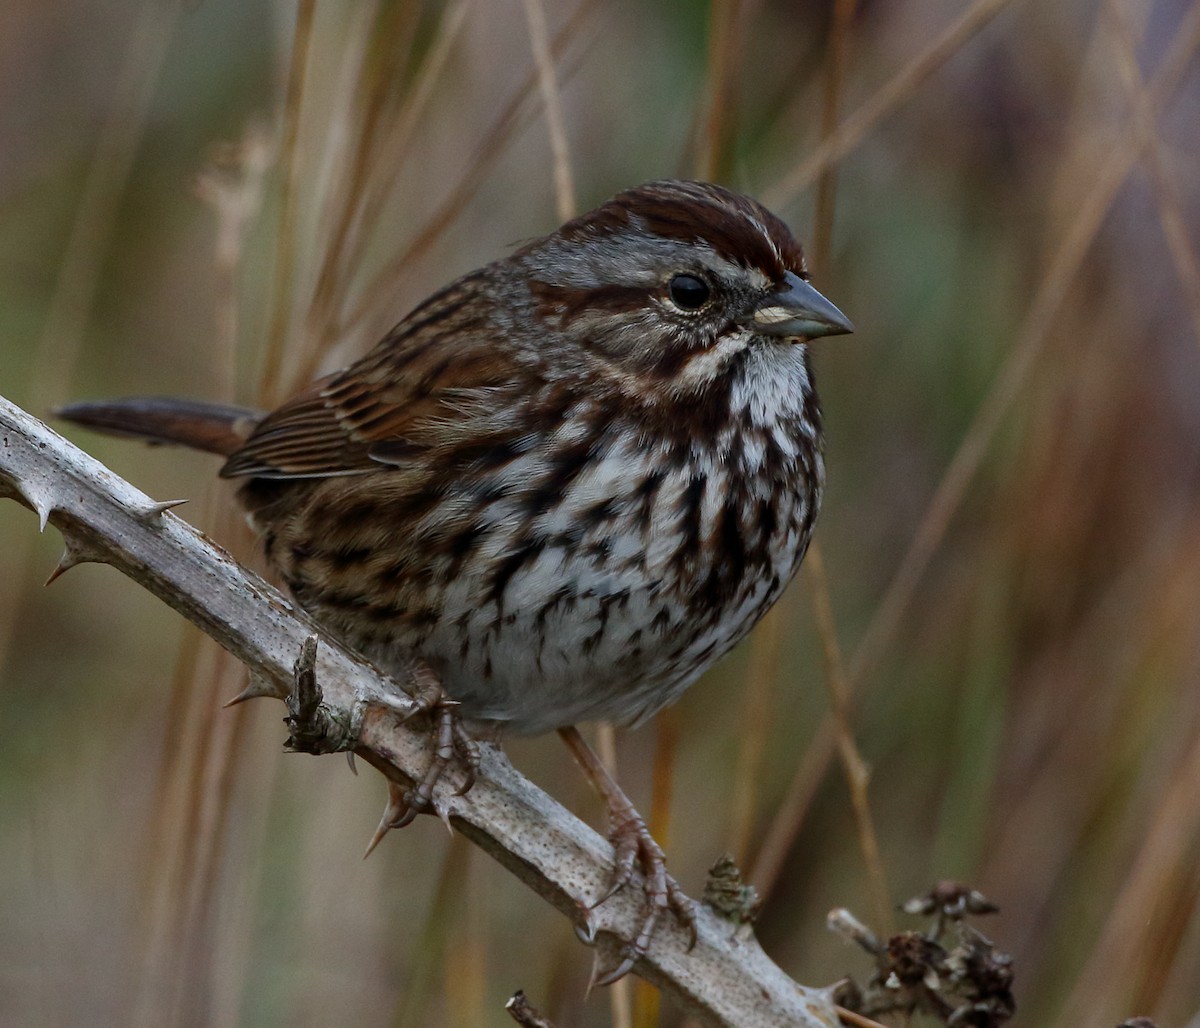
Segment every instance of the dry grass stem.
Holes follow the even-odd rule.
[[[821,640],[826,681],[833,711],[837,746],[847,781],[860,846],[866,866],[877,922],[890,932],[893,921],[892,908],[885,869],[870,809],[868,790],[870,775],[853,736],[850,690],[833,612],[830,590],[822,551],[818,541],[809,548],[806,565],[818,633]],[[838,0],[834,13],[823,101],[822,138],[829,138],[836,130],[841,85],[848,52],[850,26],[855,4],[852,0]],[[816,226],[816,258],[819,267],[827,266],[833,236],[837,167],[836,162],[824,169],[819,182]]]
[[[351,331],[383,307],[394,290],[395,284],[413,262],[423,257],[461,213],[513,138],[523,126],[529,100],[537,86],[538,75],[535,69],[526,79],[495,118],[490,129],[478,146],[473,159],[467,162],[460,179],[414,237],[378,271],[351,305],[338,327],[338,334]],[[583,0],[553,38],[552,55],[557,61],[576,37],[595,7],[597,0]]]
[[[192,812],[188,805],[187,783],[196,779],[189,771],[196,761],[200,740],[193,727],[199,718],[199,691],[193,686],[198,667],[212,659],[216,649],[205,646],[206,637],[198,631],[185,630],[179,647],[166,710],[164,747],[155,778],[155,795],[151,805],[149,827],[143,836],[140,919],[137,931],[140,972],[135,990],[131,990],[126,1021],[131,1024],[150,1024],[167,1000],[163,984],[179,979],[182,921],[183,887],[193,838],[188,829]]]
[[[214,1006],[217,984],[215,977],[221,868],[226,852],[230,824],[231,800],[240,764],[239,758],[247,724],[246,711],[222,711],[220,700],[242,680],[242,668],[222,649],[216,655],[206,680],[195,680],[195,688],[203,703],[203,716],[192,723],[192,729],[199,738],[201,759],[197,762],[189,800],[192,804],[183,830],[195,840],[181,893],[182,909],[177,911],[180,924],[187,926],[180,956],[189,986],[180,999],[194,1016],[202,1011],[206,1020]]]
[[[1158,954],[1155,944],[1161,918],[1169,916],[1161,902],[1164,879],[1176,874],[1186,877],[1194,875],[1194,854],[1200,835],[1200,810],[1194,800],[1200,785],[1200,735],[1196,735],[1171,776],[1139,850],[1082,973],[1078,977],[1058,1023],[1064,1027],[1104,1022],[1109,1011],[1130,999],[1139,972],[1144,975],[1148,968],[1130,964],[1130,954]],[[1114,974],[1116,967],[1132,973]]]
[[[610,986],[609,1000],[613,1028],[630,1028],[633,1015],[633,986],[626,977]],[[610,721],[597,722],[595,729],[595,744],[597,755],[613,780],[617,782],[619,771],[615,728]]]
[[[214,258],[216,285],[214,300],[217,345],[213,353],[217,379],[216,396],[231,402],[235,400],[238,340],[238,275],[242,262],[246,232],[261,208],[264,178],[271,158],[270,144],[263,133],[252,127],[237,147],[207,168],[198,176],[195,186],[197,194],[212,208],[216,223]]]
[[[853,739],[851,691],[838,641],[827,576],[821,549],[815,544],[810,547],[804,566],[811,585],[815,619],[822,644],[825,675],[830,694],[835,724],[835,740],[846,778],[860,847],[865,861],[874,910],[875,924],[888,936],[894,931],[893,907],[882,857],[870,810],[868,791],[870,773]]]
[[[832,17],[826,69],[823,83],[820,139],[823,144],[836,132],[841,102],[842,85],[849,57],[850,29],[857,6],[857,0],[835,0]],[[813,253],[815,266],[822,271],[827,271],[830,257],[835,209],[838,162],[832,161],[818,175],[813,233]]]
[[[279,400],[284,355],[291,326],[292,301],[296,266],[296,237],[301,170],[298,149],[304,90],[312,44],[312,30],[317,0],[298,0],[283,114],[283,131],[280,155],[282,174],[281,207],[275,251],[275,271],[269,324],[257,394],[259,403],[269,407]]]
[[[1114,39],[1118,72],[1129,95],[1138,141],[1153,189],[1165,238],[1191,315],[1195,340],[1200,344],[1200,263],[1192,246],[1184,206],[1172,177],[1167,158],[1158,130],[1153,100],[1141,75],[1136,56],[1136,45],[1128,21],[1116,0],[1109,0],[1105,8]]]
[[[651,833],[662,848],[669,854],[671,850],[672,828],[672,804],[674,792],[674,778],[678,750],[680,713],[677,706],[672,705],[661,711],[654,719],[655,743],[651,782],[651,799],[648,823]],[[640,980],[635,987],[632,1023],[636,1028],[652,1028],[660,1022],[661,991]]]
[[[766,904],[786,865],[786,862],[837,747],[833,716],[829,715],[823,720],[792,777],[783,799],[775,811],[757,850],[752,852],[747,879]]]
[[[494,869],[482,866],[481,854],[468,846],[467,866],[463,888],[463,911],[457,922],[457,931],[446,951],[442,972],[442,989],[449,999],[449,1021],[454,1024],[481,1025],[488,1022],[491,1001],[492,982],[489,954],[494,904],[494,885],[490,880]]]
[[[777,184],[763,192],[762,199],[769,207],[782,208],[787,206],[827,168],[837,164],[859,145],[874,127],[914,95],[921,85],[1010,4],[1013,0],[977,0],[936,39],[848,117],[829,138],[822,142],[804,162]]]
[[[396,101],[395,97],[416,36],[420,13],[419,5],[378,5],[366,46],[363,51],[353,92],[354,106],[353,135],[342,174],[338,176],[326,206],[333,229],[322,244],[318,275],[308,309],[306,347],[299,356],[302,378],[312,378],[325,351],[340,336],[338,322],[348,285],[359,265],[358,242],[363,232],[361,213],[369,182],[380,172],[375,157]],[[382,169],[389,178],[391,169]]]
[[[1000,369],[948,467],[889,586],[859,646],[851,667],[851,682],[856,685],[871,675],[893,638],[927,568],[1004,418],[1022,392],[1048,340],[1051,328],[1116,195],[1141,154],[1142,146],[1136,140],[1132,146],[1114,149],[1106,163],[1099,168],[1077,210],[1076,217],[1060,239],[1006,361]],[[1175,54],[1167,58],[1151,90],[1155,111],[1161,110],[1177,86],[1177,55],[1185,50],[1189,57],[1200,43],[1200,19],[1195,19],[1192,33],[1176,38]]]
[[[750,647],[743,695],[738,706],[738,754],[732,776],[728,849],[740,867],[748,866],[754,829],[758,812],[762,771],[768,738],[774,725],[773,713],[774,683],[779,673],[782,650],[783,623],[792,606],[782,601],[765,615],[755,630]]]
[[[742,0],[715,0],[710,7],[705,95],[706,108],[700,132],[701,156],[699,163],[699,177],[712,181],[723,181],[729,177],[736,129],[737,77],[739,70],[738,56],[740,48]]]
[[[220,986],[216,972],[217,902],[240,745],[246,722],[243,710],[222,718],[218,713],[241,673],[240,667],[210,641],[199,647],[190,633],[182,642],[168,726],[169,743],[159,781],[176,785],[158,790],[154,819],[152,866],[166,868],[166,874],[150,876],[146,892],[152,920],[143,928],[144,955],[175,970],[165,976],[148,976],[144,981],[185,981],[188,1005],[212,1012]],[[221,345],[214,348],[217,380],[224,382],[223,395],[232,399],[236,368],[238,309],[237,283],[247,229],[260,207],[263,180],[269,163],[271,149],[262,134],[251,129],[240,146],[228,148],[222,159],[199,176],[195,188],[215,214],[216,322]],[[223,539],[248,542],[248,530],[222,500],[220,488],[213,482],[208,489],[202,517]],[[138,1023],[153,1019],[164,998],[145,988],[138,995]],[[173,1002],[182,1003],[182,992]]]
[[[400,991],[400,1001],[391,1022],[394,1028],[416,1028],[433,1023],[435,1019],[430,1007],[434,987],[441,979],[438,970],[454,962],[449,945],[463,916],[471,847],[461,835],[455,834],[451,838],[445,852],[439,877],[428,911],[412,946],[413,960],[404,986]]]
[[[398,172],[409,156],[413,135],[442,81],[442,74],[459,39],[471,6],[470,0],[458,0],[447,5],[439,20],[435,37],[427,52],[400,109],[379,146],[376,162],[379,172],[366,183],[360,218],[364,231],[360,238],[359,255],[360,259],[375,226],[379,224],[381,211],[398,184]]]
[[[522,0],[526,17],[541,97],[546,117],[552,155],[557,216],[560,222],[568,221],[578,211],[566,129],[562,108],[559,85],[554,65],[545,13],[540,0]]]

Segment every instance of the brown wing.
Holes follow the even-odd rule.
[[[341,412],[329,402],[326,392],[340,375],[320,380],[264,418],[241,449],[232,454],[220,472],[223,477],[255,476],[276,478],[297,477],[317,477],[359,473],[371,466],[368,446],[343,419]]]
[[[433,448],[504,434],[505,413],[521,390],[522,369],[496,345],[494,329],[476,314],[480,299],[472,300],[471,280],[463,280],[419,307],[370,353],[343,371],[319,381],[265,417],[241,449],[232,454],[220,473],[225,477],[310,478],[361,474],[390,465],[402,466]]]

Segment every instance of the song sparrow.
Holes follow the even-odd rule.
[[[268,558],[296,598],[327,630],[387,669],[415,654],[435,670],[465,716],[531,734],[596,719],[636,724],[670,702],[750,630],[794,576],[810,539],[823,485],[821,419],[804,342],[852,330],[849,321],[809,284],[802,250],[781,220],[747,197],[704,182],[661,181],[630,189],[503,259],[465,276],[423,302],[366,356],[268,413],[163,399],[76,404],[62,413],[79,423],[226,454],[222,475],[243,481],[238,495],[261,532]]]

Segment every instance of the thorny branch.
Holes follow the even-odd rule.
[[[293,666],[307,638],[320,631],[280,594],[168,510],[179,501],[155,502],[22,410],[0,396],[0,496],[18,500],[62,533],[66,549],[52,578],[84,561],[110,564],[180,612],[247,666],[251,683],[239,699],[265,696],[284,698],[293,687]],[[601,961],[614,961],[621,942],[637,931],[641,890],[634,884],[587,914],[587,907],[606,892],[613,852],[606,841],[519,774],[495,746],[483,746],[476,783],[466,795],[455,795],[465,775],[452,767],[433,797],[452,825],[595,938]],[[649,953],[634,970],[711,1025],[828,1027],[838,1024],[828,992],[799,986],[770,961],[754,939],[736,932],[706,907],[697,916],[697,943],[689,954],[687,931],[670,922],[659,925]],[[322,700],[337,724],[354,726],[353,751],[397,784],[419,780],[431,760],[429,733],[400,723],[412,704],[401,683],[386,677],[332,641],[323,637],[314,663]]]

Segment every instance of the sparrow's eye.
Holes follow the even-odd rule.
[[[680,309],[686,311],[697,311],[708,303],[711,297],[711,289],[707,282],[693,275],[687,274],[677,274],[670,281],[668,285],[668,293],[672,302]]]

